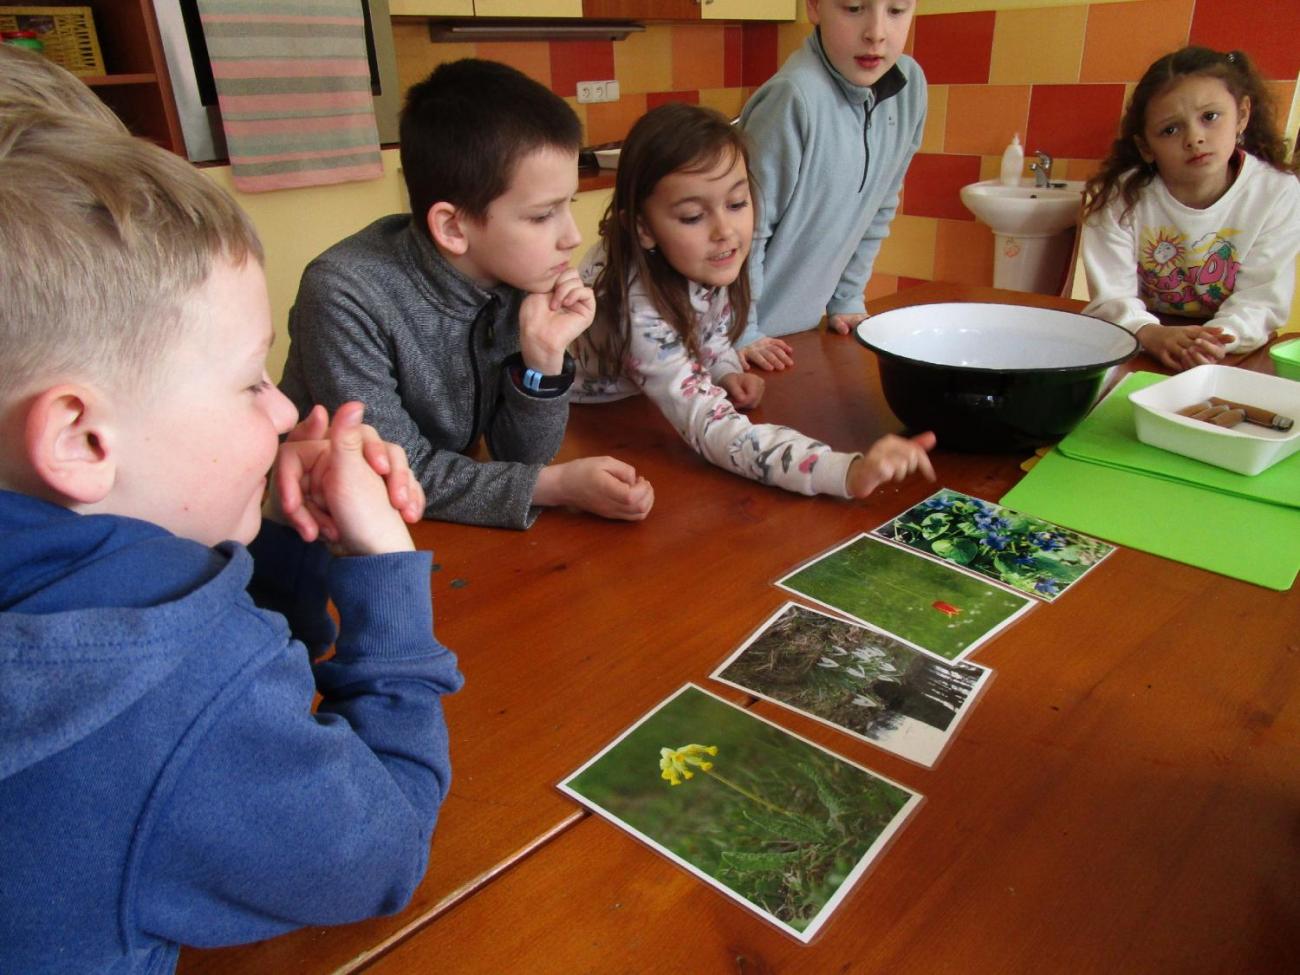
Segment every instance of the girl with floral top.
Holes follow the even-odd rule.
[[[578,372],[572,399],[577,402],[600,402],[645,392],[689,445],[713,464],[748,478],[804,494],[861,498],[884,482],[902,480],[914,471],[935,478],[927,454],[936,439],[928,432],[910,439],[887,434],[864,454],[838,452],[785,426],[752,423],[738,411],[758,406],[765,380],[744,370],[732,341],[742,333],[750,302],[747,263],[754,228],[753,191],[744,136],[717,111],[673,102],[647,113],[631,130],[621,152],[613,198],[600,226],[601,240],[585,257],[580,273],[597,293],[597,319],[573,348]]]
[[[1227,353],[1246,353],[1264,344],[1287,319],[1294,295],[1296,254],[1300,246],[1300,184],[1267,88],[1244,54],[1189,46],[1154,61],[1136,86],[1109,157],[1088,184],[1081,247],[1092,302],[1084,312],[1132,330],[1146,351],[1174,371],[1218,361]],[[1209,320],[1203,325],[1163,325],[1156,313]]]

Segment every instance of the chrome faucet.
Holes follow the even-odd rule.
[[[1030,169],[1035,175],[1035,188],[1048,188],[1051,184],[1051,173],[1054,159],[1047,152],[1040,150],[1035,150],[1037,161],[1030,164]]]

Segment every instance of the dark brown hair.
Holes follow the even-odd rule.
[[[440,65],[423,81],[409,88],[400,119],[400,157],[413,215],[427,235],[426,216],[433,204],[446,201],[476,220],[483,220],[492,201],[508,190],[519,160],[537,150],[548,147],[577,154],[581,141],[581,124],[571,108],[560,96],[508,65],[479,59],[465,59]]]
[[[630,278],[638,278],[656,309],[681,338],[690,357],[698,357],[700,349],[695,314],[689,302],[689,281],[669,264],[658,249],[646,250],[637,239],[645,202],[663,178],[675,172],[708,171],[720,161],[740,159],[746,164],[751,200],[757,200],[745,137],[722,113],[696,105],[670,102],[647,113],[632,127],[620,154],[614,193],[600,226],[606,263],[594,282],[598,313],[585,339],[595,353],[601,377],[621,376],[629,338],[630,321],[628,295]],[[733,342],[743,332],[750,305],[748,257],[728,290],[733,317],[728,336]]]
[[[1161,57],[1148,68],[1134,90],[1121,122],[1121,130],[1101,168],[1086,184],[1085,217],[1101,210],[1117,194],[1124,200],[1126,215],[1136,203],[1140,191],[1151,183],[1156,173],[1155,167],[1144,160],[1138,151],[1137,138],[1144,135],[1148,103],[1183,78],[1197,76],[1221,79],[1238,105],[1247,96],[1250,100],[1250,118],[1240,141],[1244,150],[1283,172],[1297,172],[1297,160],[1288,161],[1287,145],[1276,119],[1276,110],[1266,85],[1245,54],[1238,51],[1222,53],[1203,47],[1189,46]]]

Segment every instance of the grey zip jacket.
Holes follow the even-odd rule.
[[[766,335],[776,336],[815,327],[823,315],[865,312],[864,293],[875,259],[897,209],[903,176],[923,137],[928,88],[920,66],[906,54],[870,88],[851,84],[828,62],[816,31],[749,100],[740,119],[751,141],[752,161],[760,196],[749,265],[754,310],[737,348]]]
[[[407,213],[384,217],[327,250],[306,267],[289,320],[291,342],[281,387],[303,416],[318,402],[332,412],[344,402],[357,399],[366,405],[365,419],[385,439],[402,446],[427,496],[427,518],[498,527],[527,528],[540,510],[531,504],[539,472],[560,448],[568,416],[569,393],[547,398],[532,396],[515,387],[503,362],[519,350],[518,312],[523,293],[505,284],[485,290],[450,266]],[[472,457],[483,439],[491,460]]]

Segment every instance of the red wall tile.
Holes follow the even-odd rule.
[[[724,31],[724,87],[741,87],[743,84],[745,35],[742,25],[728,25]]]
[[[898,291],[902,291],[907,289],[931,283],[928,279],[901,276],[897,279]]]
[[[777,59],[778,37],[776,24],[766,23],[745,23],[742,28],[744,37],[743,52],[742,85],[756,87],[761,85],[777,71]]]
[[[1300,71],[1300,2],[1290,0],[1197,0],[1193,14],[1189,43],[1220,50],[1239,49],[1249,56],[1264,77],[1270,79],[1293,80]]]
[[[577,82],[615,79],[613,41],[549,41],[553,91],[562,96],[575,96]]]
[[[962,186],[979,181],[980,157],[975,156],[923,153],[917,153],[910,164],[904,180],[905,191],[901,211],[912,216],[973,220],[973,216],[960,201],[959,191]]]
[[[663,92],[646,93],[646,110],[648,111],[664,104],[675,103],[699,104],[699,91],[691,91]]]
[[[1031,95],[1028,127],[1024,144],[1026,157],[1031,157],[1035,150],[1041,149],[1057,157],[1100,159],[1106,156],[1117,133],[1123,106],[1124,84],[1094,84],[1090,85],[1033,85]]]
[[[988,84],[995,19],[994,11],[916,17],[914,29],[915,39],[913,55],[921,65],[930,84]]]

